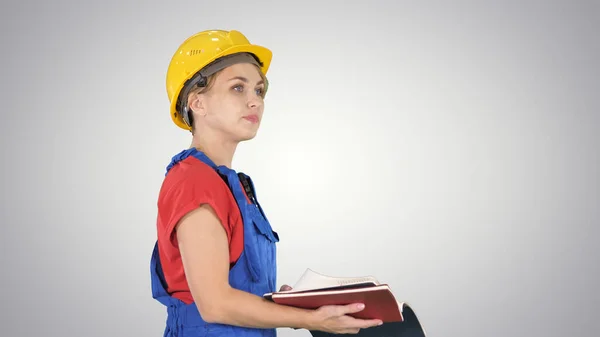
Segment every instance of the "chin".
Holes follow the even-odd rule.
[[[260,126],[257,122],[257,124],[251,125],[245,125],[237,130],[237,135],[240,139],[241,141],[245,141],[250,140],[255,138],[258,132]]]
[[[248,141],[253,139],[256,137],[257,133],[256,131],[248,132],[248,131],[246,132],[242,132],[237,134],[237,137],[239,142]]]

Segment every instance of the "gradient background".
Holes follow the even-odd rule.
[[[200,29],[240,29],[253,42],[270,47],[274,53],[264,121],[257,139],[240,146],[233,165],[254,177],[260,199],[281,239],[279,247],[279,283],[293,284],[306,268],[337,276],[373,275],[392,286],[400,300],[411,302],[430,336],[458,337],[557,336],[598,336],[600,332],[599,164],[600,6],[597,1],[427,2],[372,1],[351,4],[345,1],[181,1],[170,3],[114,1],[4,1],[0,7],[2,86],[1,246],[2,336],[163,336],[165,309],[150,297],[149,259],[155,238],[156,198],[169,158],[190,144],[189,134],[176,128],[169,118],[164,78],[171,55],[183,40]],[[280,336],[309,336],[308,331],[281,329]]]

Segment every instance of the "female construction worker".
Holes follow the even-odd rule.
[[[191,147],[175,155],[169,165],[158,197],[157,238],[151,261],[151,281],[153,298],[166,306],[168,314],[164,336],[275,336],[277,327],[301,328],[336,333],[357,333],[359,329],[377,325],[380,321],[355,319],[345,314],[362,310],[361,304],[341,306],[325,306],[313,311],[279,305],[264,299],[262,295],[276,290],[276,244],[279,240],[277,233],[273,231],[258,201],[251,178],[231,168],[232,159],[238,142],[252,139],[256,134],[263,116],[263,100],[268,87],[266,76],[272,57],[271,50],[252,44],[239,31],[212,30],[198,33],[185,40],[173,56],[166,77],[171,119],[177,126],[192,133]]]

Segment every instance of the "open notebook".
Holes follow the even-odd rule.
[[[397,301],[389,285],[380,283],[374,276],[348,277],[334,277],[318,273],[308,268],[290,290],[273,292],[264,294],[264,298],[279,304],[308,309],[316,309],[325,305],[341,305],[355,303],[364,303],[366,308],[359,312],[350,315],[356,318],[372,319],[373,318],[380,319],[385,323],[381,326],[362,330],[359,336],[382,336],[425,337],[425,333],[412,309],[408,303]],[[321,332],[311,331],[312,336],[331,336]]]
[[[350,277],[337,277],[329,276],[316,272],[309,268],[303,274],[292,287],[292,290],[284,291],[279,293],[293,293],[309,291],[332,289],[342,289],[357,288],[369,286],[380,285],[379,281],[374,276]]]

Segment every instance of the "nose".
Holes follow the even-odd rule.
[[[263,103],[261,99],[255,95],[252,95],[248,100],[248,107],[252,109],[260,108],[261,107]]]

